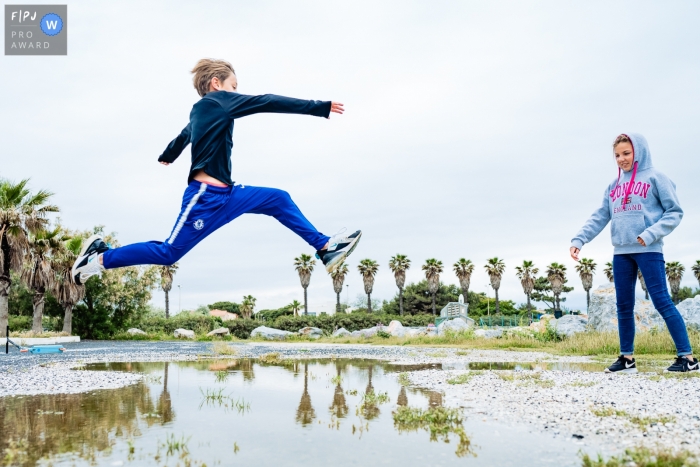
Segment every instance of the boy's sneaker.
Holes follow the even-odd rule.
[[[700,363],[696,358],[692,361],[688,358],[684,356],[679,356],[671,366],[667,368],[666,372],[685,372],[696,371],[700,370]]]
[[[605,369],[605,373],[636,373],[638,372],[635,359],[629,360],[621,354],[616,361],[609,367]]]
[[[353,251],[359,242],[362,232],[359,230],[347,236],[343,234],[344,229],[330,238],[328,244],[328,248],[323,250],[318,250],[315,257],[322,261],[328,273],[333,272]]]
[[[104,241],[101,235],[95,234],[86,240],[83,245],[81,252],[74,263],[71,276],[77,285],[83,285],[91,277],[95,275],[100,276],[105,269],[99,262],[99,255],[110,249]]]

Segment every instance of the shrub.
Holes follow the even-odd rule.
[[[220,318],[206,315],[187,313],[180,313],[168,319],[160,316],[148,316],[143,318],[137,322],[131,324],[132,327],[136,327],[148,333],[157,333],[161,332],[168,335],[172,335],[176,329],[181,328],[195,331],[196,334],[205,334],[216,328],[221,327],[223,323]]]
[[[10,332],[18,332],[23,331],[30,330],[32,326],[32,316],[15,316],[9,315],[9,324]]]
[[[262,325],[260,322],[252,319],[238,319],[234,320],[228,321],[223,325],[228,328],[232,335],[240,339],[248,339],[253,329],[254,329]]]

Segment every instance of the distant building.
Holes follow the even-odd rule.
[[[225,322],[228,321],[238,319],[238,315],[234,313],[226,312],[228,311],[215,309],[209,311],[209,315],[212,316],[221,318],[221,320]]]

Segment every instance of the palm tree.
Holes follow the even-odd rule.
[[[241,304],[240,309],[242,313],[245,318],[250,318],[253,314],[254,309],[256,301],[256,298],[251,295],[243,296],[243,300]]]
[[[465,302],[469,301],[468,300],[468,293],[470,285],[470,280],[474,269],[474,265],[469,259],[461,258],[453,265],[453,269],[460,283]]]
[[[411,262],[406,255],[397,254],[390,259],[389,265],[390,269],[394,274],[396,284],[399,290],[399,295],[400,315],[404,315],[403,302],[403,291],[405,283],[406,272],[410,267]]]
[[[292,310],[294,316],[298,316],[299,312],[299,308],[300,309],[302,304],[296,300],[295,300],[288,305]]]
[[[27,236],[27,254],[21,273],[21,280],[33,294],[32,298],[33,310],[33,318],[32,331],[36,333],[42,333],[42,322],[46,291],[55,288],[56,273],[53,255],[58,256],[65,240],[63,231],[60,227],[56,227],[52,230],[39,230]]]
[[[606,268],[604,269],[604,273],[609,281],[610,282],[614,282],[613,267],[613,266],[612,262],[607,262],[606,264]]]
[[[308,313],[307,289],[309,285],[312,271],[313,273],[314,266],[316,261],[309,255],[302,253],[300,256],[294,259],[295,270],[298,272],[301,284],[304,290],[304,314],[307,315]]]
[[[173,278],[179,266],[177,263],[170,265],[164,265],[159,267],[161,289],[165,292],[165,315],[166,319],[169,319],[169,293],[172,288]]]
[[[368,305],[368,313],[372,313],[371,300],[371,294],[373,289],[374,279],[376,274],[378,270],[378,264],[376,261],[369,259],[364,259],[359,262],[358,269],[361,274],[363,278],[364,288],[367,295]]]
[[[592,287],[593,279],[593,275],[595,270],[597,266],[593,259],[586,258],[582,258],[579,262],[575,267],[575,270],[578,272],[587,295],[587,310],[590,306],[590,290]]]
[[[672,262],[667,262],[665,268],[667,277],[669,282],[673,297],[674,304],[678,304],[678,294],[680,289],[680,285],[685,269],[683,265],[680,262],[674,261]]]
[[[439,277],[443,270],[443,263],[435,258],[431,258],[426,260],[425,264],[422,266],[422,270],[425,271],[425,276],[428,283],[428,288],[432,298],[432,310],[434,317],[436,314],[436,294],[439,288]]]
[[[502,276],[505,270],[505,265],[502,259],[495,257],[487,260],[487,264],[484,266],[486,271],[489,276],[491,285],[495,292],[496,308],[496,313],[500,313],[500,309],[498,291],[500,287],[501,281]]]
[[[642,288],[645,293],[645,297],[648,301],[649,295],[644,278],[641,272],[642,271],[638,269],[638,271],[637,275],[640,282],[640,284]]]
[[[566,281],[566,267],[562,264],[554,262],[547,267],[547,278],[550,283],[554,297],[555,313],[560,311],[560,296],[563,286]]]
[[[531,294],[534,288],[535,280],[536,276],[539,272],[538,268],[534,267],[534,263],[532,261],[524,260],[522,266],[516,266],[516,274],[520,281],[527,298],[527,305],[530,321],[531,324],[533,319],[531,304]]]
[[[336,313],[340,313],[340,295],[343,289],[344,280],[349,271],[348,267],[343,261],[334,271],[330,273],[333,283],[334,290],[336,294],[337,298],[336,309]]]
[[[52,212],[58,212],[58,207],[48,204],[53,193],[43,190],[33,195],[26,187],[28,180],[24,180],[16,184],[8,181],[0,180],[0,336],[5,336],[6,329],[9,317],[9,293],[12,282],[10,273],[11,269],[17,271],[21,269],[23,258],[27,245],[27,233],[37,232],[46,226],[48,222],[46,215]]]
[[[84,285],[76,285],[72,279],[72,267],[82,247],[83,238],[76,236],[68,239],[65,243],[64,247],[54,261],[55,265],[54,268],[57,276],[51,292],[64,310],[63,333],[72,334],[72,315],[73,307],[85,296],[85,289]]]
[[[698,280],[698,281],[700,285],[700,260],[696,260],[696,262],[691,268],[691,269],[693,272],[696,279]]]

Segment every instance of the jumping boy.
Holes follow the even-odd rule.
[[[211,233],[244,213],[271,215],[301,237],[316,250],[316,257],[320,259],[330,274],[354,249],[362,236],[359,230],[347,236],[340,233],[330,237],[322,234],[306,219],[287,192],[278,189],[247,186],[235,183],[231,177],[231,156],[233,127],[236,119],[257,113],[276,113],[303,114],[329,118],[330,113],[342,114],[345,110],[342,103],[326,101],[303,100],[273,95],[250,96],[237,93],[237,79],[233,67],[224,60],[201,59],[192,70],[194,86],[202,98],[192,107],[189,124],[167,147],[157,161],[166,166],[175,161],[187,145],[191,143],[192,162],[180,214],[166,242],[155,241],[132,244],[111,250],[100,235],[94,235],[87,240],[72,269],[73,280],[78,284],[84,284],[89,277],[101,274],[103,270],[143,264],[172,265]]]

